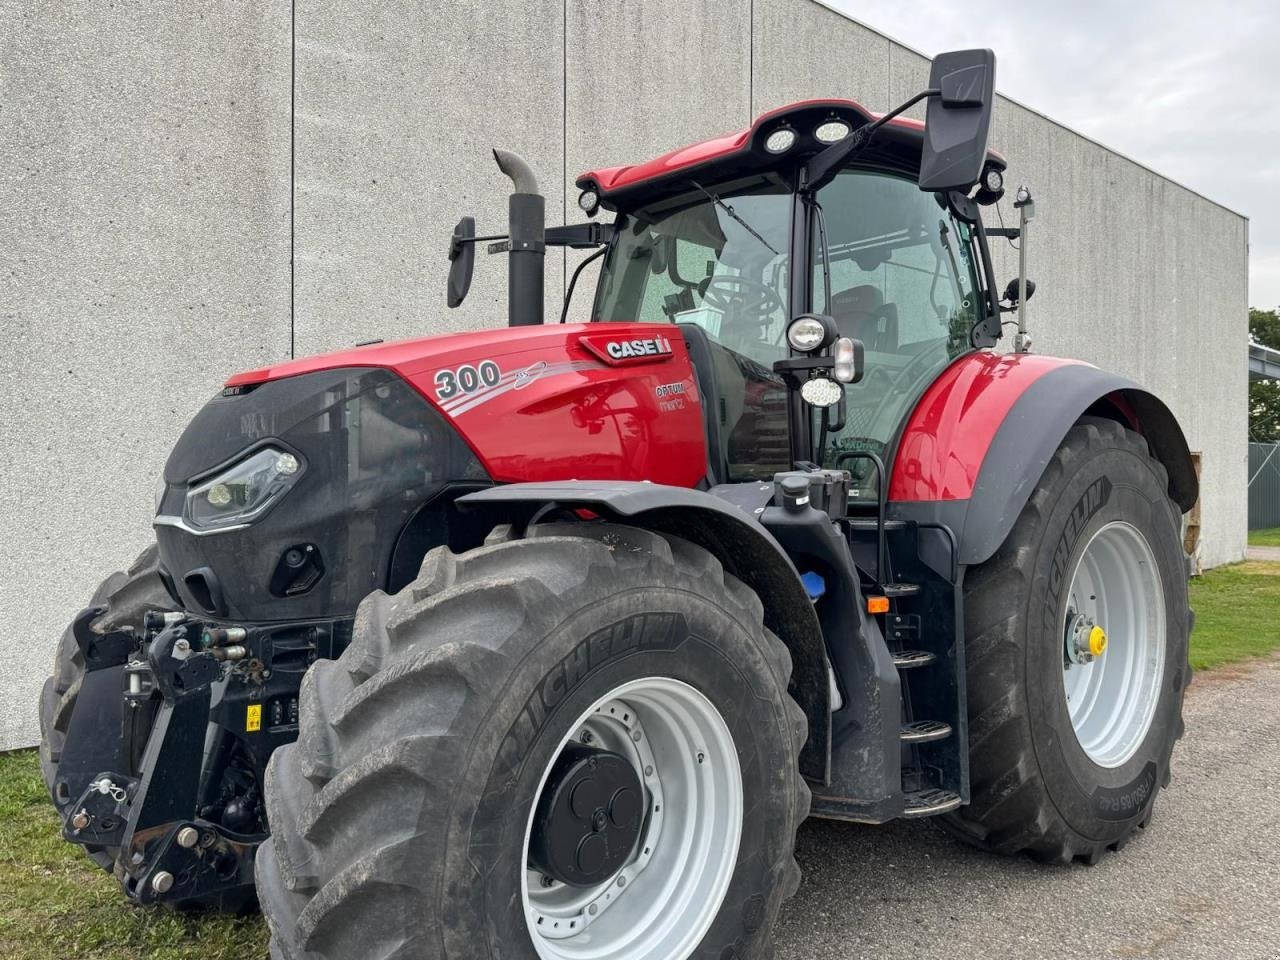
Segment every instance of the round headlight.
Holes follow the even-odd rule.
[[[578,204],[583,211],[589,216],[593,216],[597,211],[599,207],[599,196],[595,189],[585,189],[580,195],[578,199]]]
[[[797,136],[795,130],[788,127],[781,127],[769,135],[765,141],[765,150],[772,154],[780,154],[785,152],[793,146]]]
[[[810,352],[821,347],[826,336],[826,329],[821,322],[811,317],[801,317],[793,321],[787,330],[787,339],[792,348],[799,352]]]
[[[276,463],[276,469],[279,474],[285,476],[290,476],[296,473],[300,466],[299,462],[293,454],[287,453],[281,453],[278,457]]]
[[[227,485],[222,483],[217,483],[210,487],[205,495],[210,504],[219,507],[229,505],[232,499],[231,491]]]
[[[1000,193],[1003,189],[1003,176],[1000,170],[990,166],[986,171],[983,177],[983,186],[988,192],[995,193]]]
[[[845,138],[851,131],[850,125],[842,120],[830,120],[819,125],[814,131],[814,135],[817,140],[825,144],[835,143]]]
[[[819,376],[807,380],[801,387],[800,393],[803,400],[810,405],[818,407],[829,407],[839,402],[843,389],[840,384],[832,380]]]

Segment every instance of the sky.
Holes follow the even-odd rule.
[[[1280,4],[1243,0],[1111,0],[1073,0],[1069,3],[974,0],[826,0],[851,17],[930,56],[947,49],[990,47],[997,55],[997,90],[1250,218],[1250,305],[1268,310],[1280,306]]]

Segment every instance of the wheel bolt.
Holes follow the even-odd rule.
[[[189,826],[181,829],[178,833],[176,839],[179,846],[185,849],[189,849],[195,846],[199,839],[199,832],[194,828]]]
[[[152,887],[154,892],[160,895],[166,894],[173,887],[174,878],[172,874],[167,871],[159,871],[153,876],[152,883]]]

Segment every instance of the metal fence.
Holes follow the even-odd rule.
[[[1269,444],[1249,442],[1248,526],[1250,530],[1267,528],[1280,527],[1280,444]]]

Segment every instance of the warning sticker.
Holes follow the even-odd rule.
[[[251,704],[247,706],[246,725],[246,732],[258,732],[261,728],[261,719],[262,709],[261,704]]]

